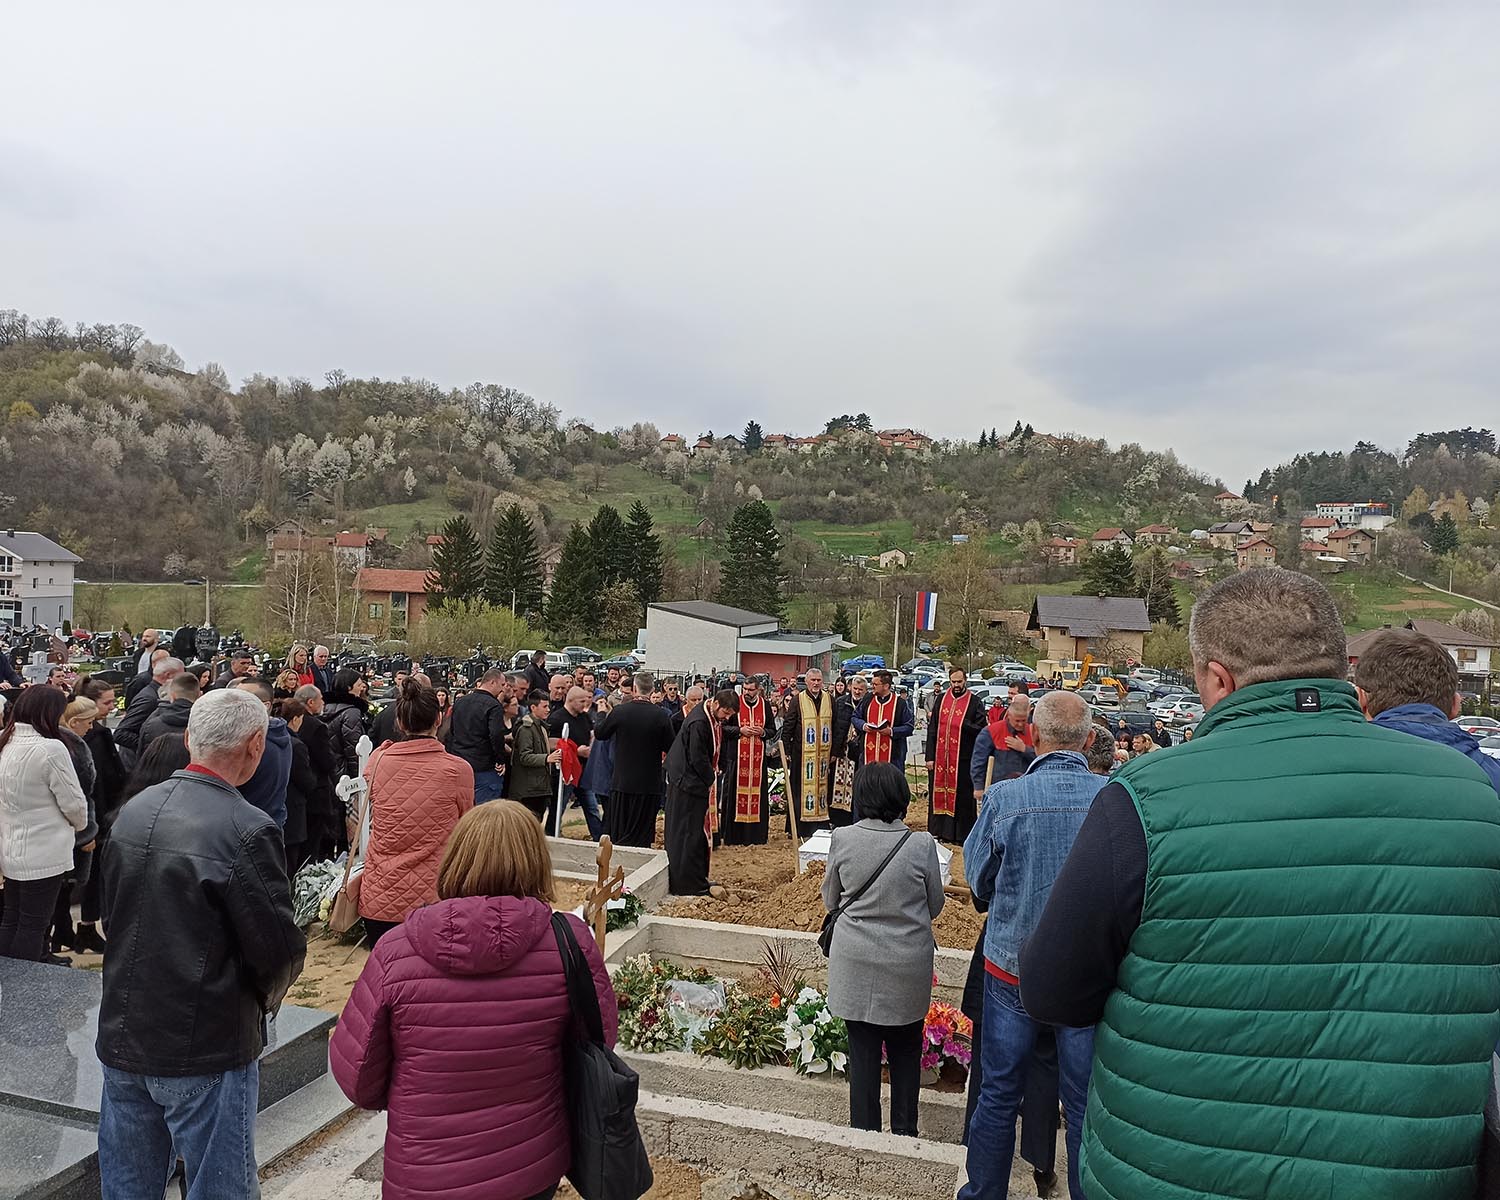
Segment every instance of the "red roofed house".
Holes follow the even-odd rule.
[[[763,447],[769,449],[785,448],[791,440],[788,435],[780,433],[766,434],[762,440]]]
[[[327,554],[333,549],[333,539],[329,537],[298,533],[276,533],[270,538],[271,568],[300,563],[305,556]]]
[[[1079,539],[1054,537],[1041,544],[1040,551],[1043,557],[1054,564],[1068,566],[1076,565],[1078,561],[1078,554],[1085,544]]]
[[[1134,539],[1137,544],[1149,544],[1166,545],[1179,537],[1179,531],[1174,527],[1161,524],[1151,524],[1136,530]]]
[[[1302,541],[1299,545],[1299,549],[1302,553],[1315,555],[1325,553],[1329,550],[1327,546],[1315,541]]]
[[[1302,518],[1300,526],[1302,538],[1326,544],[1332,532],[1338,528],[1338,522],[1332,518],[1314,516]]]
[[[686,445],[685,439],[681,435],[675,434],[669,434],[662,437],[659,442],[660,448],[667,451],[684,449]]]
[[[911,452],[921,452],[930,448],[932,441],[930,437],[910,428],[879,430],[876,435],[879,445],[888,450],[901,450]]]
[[[1094,548],[1101,548],[1111,543],[1123,546],[1128,549],[1132,547],[1133,541],[1131,534],[1121,528],[1107,527],[1099,530],[1093,535],[1092,542]]]
[[[1245,504],[1243,497],[1228,491],[1222,491],[1214,497],[1214,501],[1222,513],[1228,513],[1241,509]]]
[[[369,534],[344,531],[335,535],[333,539],[333,550],[337,561],[342,565],[358,570],[367,564],[369,555],[369,547],[373,539]]]
[[[1239,546],[1235,551],[1237,567],[1241,570],[1257,567],[1276,566],[1277,556],[1273,543],[1262,537],[1256,537]]]
[[[362,632],[394,638],[404,638],[409,628],[424,616],[428,598],[426,587],[427,571],[367,567],[357,573],[355,585],[360,595],[360,623]]]
[[[1329,533],[1327,546],[1329,550],[1342,556],[1354,563],[1364,563],[1369,561],[1374,552],[1376,539],[1369,531],[1357,527],[1336,529]]]

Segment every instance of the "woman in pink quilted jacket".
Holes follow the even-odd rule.
[[[472,768],[463,760],[449,754],[435,735],[440,717],[435,689],[415,678],[406,678],[396,702],[395,722],[404,740],[386,744],[371,756],[364,775],[369,782],[371,823],[358,905],[372,944],[418,907],[436,901],[439,865],[450,836],[461,817],[473,807],[474,788]]]
[[[474,809],[461,819],[441,864],[437,903],[417,909],[374,947],[329,1044],[332,1073],[347,1096],[361,1108],[388,1109],[382,1194],[388,1200],[517,1200],[551,1197],[571,1159],[561,1050],[573,1031],[562,961],[551,925],[552,870],[540,826],[529,810],[513,801],[494,801]],[[568,916],[593,974],[608,1044],[616,1041],[617,1010],[614,992],[592,936],[579,918]]]

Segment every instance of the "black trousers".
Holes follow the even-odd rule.
[[[850,1089],[851,1127],[879,1132],[882,1128],[881,1079],[881,1052],[884,1045],[889,1068],[891,1089],[891,1133],[915,1137],[919,1133],[917,1127],[921,1048],[924,1023],[920,1021],[902,1026],[886,1026],[847,1020],[849,1039],[848,1077]]]
[[[380,921],[369,918],[363,918],[367,940],[371,950],[386,933],[400,926],[400,922],[388,922]]]
[[[664,839],[668,860],[669,891],[674,895],[701,895],[709,890],[710,842],[705,829],[709,798],[707,794],[689,792],[676,785],[668,785]]]
[[[0,957],[11,957],[28,961],[41,961],[47,953],[46,938],[65,876],[60,874],[45,879],[24,881],[7,878],[4,885],[4,909],[0,916]]]

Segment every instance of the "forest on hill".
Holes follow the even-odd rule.
[[[85,578],[143,581],[201,576],[257,581],[264,575],[265,531],[289,516],[333,530],[388,530],[376,552],[378,565],[428,567],[427,536],[461,513],[484,544],[500,517],[519,507],[543,551],[560,546],[606,502],[622,514],[638,503],[649,512],[666,549],[662,595],[715,596],[733,513],[749,500],[764,500],[781,535],[784,587],[793,620],[829,622],[828,603],[876,601],[885,591],[858,560],[897,547],[911,556],[909,581],[949,576],[949,594],[976,573],[991,579],[967,608],[996,603],[994,590],[1019,581],[1067,579],[1073,574],[1041,562],[1041,544],[1052,535],[1089,537],[1098,527],[1164,523],[1185,532],[1222,519],[1222,482],[1181,463],[1173,453],[1062,432],[1038,432],[1018,417],[1012,429],[891,450],[864,414],[829,416],[819,439],[775,439],[753,419],[744,430],[663,430],[646,421],[605,430],[568,418],[553,404],[498,383],[447,389],[426,379],[363,379],[331,369],[321,381],[253,374],[236,387],[214,362],[189,370],[178,355],[134,326],[68,324],[0,310],[0,519],[48,532],[82,556]],[[1419,576],[1447,567],[1474,594],[1500,593],[1496,540],[1488,520],[1500,489],[1500,460],[1490,431],[1469,429],[1419,434],[1397,453],[1361,441],[1352,450],[1303,453],[1245,483],[1244,496],[1255,511],[1281,522],[1278,538],[1295,552],[1296,516],[1320,500],[1384,500],[1404,518],[1388,543],[1390,563]],[[1456,525],[1455,546],[1431,535],[1445,515]]]

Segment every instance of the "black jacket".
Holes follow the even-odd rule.
[[[551,673],[544,667],[539,667],[533,663],[529,663],[525,670],[529,690],[539,690],[546,694],[550,688]],[[523,698],[522,705],[523,711],[527,706]]]
[[[291,748],[291,764],[286,795],[287,818],[283,833],[285,843],[290,847],[307,841],[308,831],[307,813],[318,791],[318,779],[311,765],[308,745],[298,736],[292,736],[290,740]]]
[[[7,683],[16,688],[23,687],[24,679],[15,670],[10,656],[4,649],[0,647],[0,683]]]
[[[616,739],[614,753],[611,790],[635,795],[660,796],[663,791],[662,757],[672,746],[674,735],[670,716],[658,706],[642,700],[632,700],[615,707],[593,731],[596,740]]]
[[[95,805],[97,817],[103,829],[109,827],[119,806],[128,774],[113,738],[103,723],[96,723],[90,726],[83,739],[93,755],[95,770]]]
[[[398,731],[395,721],[396,699],[392,698],[376,715],[370,722],[370,735],[373,749],[385,743],[403,740],[403,735]]]
[[[331,665],[321,667],[313,663],[309,665],[313,676],[313,682],[326,699],[333,691],[333,683],[334,671]]]
[[[695,795],[707,795],[715,779],[713,733],[705,703],[699,705],[685,717],[665,761],[668,786]]]
[[[162,698],[156,708],[145,720],[141,727],[139,738],[139,746],[142,751],[149,747],[156,737],[168,732],[183,733],[186,729],[192,704],[191,700],[181,699],[170,701]]]
[[[127,708],[141,690],[152,683],[153,676],[149,670],[137,674],[130,679],[125,686],[123,693],[125,703]]]
[[[447,746],[448,752],[465,761],[477,773],[494,770],[499,765],[504,765],[508,758],[505,740],[507,731],[503,706],[499,700],[484,690],[477,689],[458,699],[452,706],[450,730]]]
[[[259,1056],[264,1044],[264,1015],[277,1007],[303,966],[306,943],[293,921],[281,832],[274,821],[216,776],[182,770],[135,796],[119,811],[102,857],[102,898],[110,947],[105,962],[96,1051],[102,1063],[131,1073],[172,1076],[209,1074],[241,1068]]]
[[[356,779],[359,773],[357,744],[365,731],[369,706],[364,699],[345,692],[335,692],[329,698],[321,715],[329,730],[340,773]]]
[[[334,750],[330,730],[318,716],[306,716],[296,737],[306,746],[309,765],[314,777],[313,791],[307,796],[307,811],[310,818],[310,829],[321,831],[336,812],[336,798],[333,790],[338,778],[341,760]],[[293,772],[297,769],[294,757]]]
[[[160,700],[162,687],[153,680],[139,690],[127,706],[125,713],[115,731],[115,740],[118,745],[138,752],[144,750],[146,743],[141,740],[141,731],[146,721],[156,710]]]

